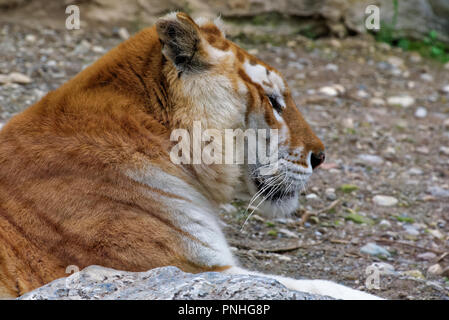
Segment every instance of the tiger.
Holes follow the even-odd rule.
[[[290,214],[298,208],[300,191],[313,172],[325,161],[324,144],[313,132],[295,104],[290,89],[279,71],[249,53],[227,38],[220,19],[192,19],[187,13],[173,12],[158,19],[155,24],[142,30],[110,51],[57,89],[46,94],[42,99],[11,119],[0,131],[0,298],[15,298],[65,275],[67,266],[85,267],[95,265],[126,271],[139,272],[166,266],[174,266],[188,273],[215,272],[252,275],[273,278],[290,289],[342,299],[378,299],[374,295],[325,280],[302,280],[250,271],[241,267],[233,255],[220,226],[219,211],[222,205],[230,202],[242,184],[251,195],[260,194],[267,200],[261,210],[267,214]],[[279,144],[278,170],[270,175],[254,174],[263,164],[188,164],[171,162],[170,153],[175,143],[170,132],[179,128],[189,130],[196,120],[205,128],[224,129],[277,129],[279,140],[270,142]]]

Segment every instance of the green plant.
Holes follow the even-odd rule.
[[[398,216],[400,215],[396,216],[396,219],[401,222],[412,223],[414,223],[414,219],[410,217],[402,216]]]
[[[393,0],[393,10],[394,10],[393,14],[393,18],[392,23],[393,27],[396,27],[398,14],[399,12],[399,1],[397,0]]]
[[[431,58],[444,63],[449,62],[449,44],[442,42],[439,38],[437,30],[431,30],[427,36],[423,40],[414,39],[402,36],[400,34],[396,29],[399,12],[399,0],[393,0],[393,16],[391,22],[382,21],[380,30],[374,33],[375,38],[377,41],[387,43],[393,46],[399,47],[406,51],[415,51],[420,53],[424,57]]]
[[[354,191],[358,190],[358,186],[350,184],[344,184],[342,185],[341,185],[339,189],[344,193],[350,193]]]
[[[358,214],[354,212],[352,212],[343,217],[346,219],[344,220],[349,220],[354,222],[358,224],[366,224],[371,225],[373,224],[373,220],[369,218]]]

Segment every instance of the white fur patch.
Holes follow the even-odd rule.
[[[212,21],[209,19],[205,17],[199,17],[195,19],[194,18],[195,23],[200,27],[201,27],[207,24],[212,23],[219,29],[222,34],[223,37],[225,37],[226,33],[224,22],[222,21],[221,17],[217,17]]]
[[[245,61],[243,65],[244,69],[246,73],[250,78],[253,82],[259,84],[265,91],[269,95],[274,96],[281,107],[285,108],[286,104],[283,98],[283,93],[285,89],[285,84],[282,78],[277,74],[275,72],[269,71],[262,65],[257,64],[255,65],[250,64],[249,61]]]
[[[224,51],[219,49],[212,46],[206,41],[204,41],[206,40],[202,41],[202,44],[207,53],[208,53],[210,61],[209,62],[215,65],[217,65],[221,63],[224,58],[229,57],[234,54],[233,53],[232,51]]]
[[[161,169],[151,165],[146,165],[143,170],[125,172],[130,178],[143,184],[159,190],[179,196],[189,200],[179,199],[154,193],[149,190],[147,196],[158,199],[161,207],[161,212],[166,212],[168,218],[179,228],[207,245],[206,246],[185,236],[182,243],[186,251],[186,256],[194,262],[200,265],[211,266],[223,266],[234,265],[234,259],[230,251],[215,214],[215,210],[207,199],[200,193],[195,190],[194,187],[181,179],[165,172]]]
[[[212,72],[204,72],[197,75],[190,75],[182,79],[183,83],[183,94],[187,97],[195,97],[195,101],[192,101],[191,106],[187,112],[191,113],[193,119],[201,119],[204,128],[221,129],[230,129],[244,126],[244,118],[246,107],[246,101],[241,96],[237,96],[230,80],[225,75],[218,75]]]

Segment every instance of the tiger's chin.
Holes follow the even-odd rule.
[[[299,201],[300,191],[306,182],[289,181],[280,183],[272,183],[247,177],[246,182],[250,196],[250,205],[248,209],[249,212],[254,211],[259,213],[265,217],[270,218],[282,218],[291,216],[299,207]]]
[[[265,217],[273,219],[274,218],[283,218],[291,216],[294,212],[298,210],[299,206],[299,192],[295,192],[281,198],[275,199],[268,199],[261,203],[257,210]]]

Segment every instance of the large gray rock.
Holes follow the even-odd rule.
[[[95,300],[99,299],[110,300],[114,299],[137,300],[149,299],[168,300],[236,300],[240,299],[247,300],[261,299],[266,300],[326,300],[331,298],[289,290],[275,280],[269,278],[243,275],[230,275],[214,272],[209,272],[198,274],[185,273],[175,267],[156,268],[147,272],[127,272],[95,266],[91,266],[66,278],[58,279],[18,298],[24,300],[53,300],[57,299],[68,300]]]

